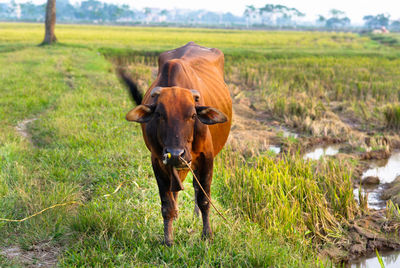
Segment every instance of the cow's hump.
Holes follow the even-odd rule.
[[[224,58],[223,53],[219,49],[213,48],[209,48],[198,45],[194,42],[190,42],[185,45],[176,49],[164,52],[159,56],[159,67],[162,67],[167,61],[175,59],[179,59],[183,61],[187,64],[195,68],[195,69],[209,66],[213,66],[219,69],[223,74]]]

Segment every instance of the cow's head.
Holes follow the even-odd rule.
[[[190,164],[192,158],[191,154],[194,141],[199,135],[199,131],[204,133],[205,125],[209,125],[226,122],[227,118],[224,114],[215,108],[199,105],[203,102],[201,96],[198,91],[175,87],[161,88],[163,87],[157,87],[152,90],[150,94],[153,101],[151,105],[140,105],[129,112],[126,116],[126,120],[142,123],[146,123],[146,132],[154,146],[157,148],[157,153],[163,160],[164,164],[178,169],[186,167],[180,158],[182,158]]]

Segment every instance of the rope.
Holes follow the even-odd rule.
[[[39,215],[43,213],[48,210],[58,207],[70,205],[75,204],[80,205],[84,205],[84,204],[78,201],[70,201],[68,202],[67,202],[59,204],[55,204],[31,215],[26,217],[22,219],[12,219],[0,218],[0,221],[11,222],[23,222],[29,219]],[[106,194],[101,197],[107,197],[112,195],[118,192],[122,186],[125,182],[121,182],[117,187],[111,194]]]
[[[220,216],[221,217],[225,220],[226,223],[229,223],[227,219],[224,216],[216,207],[213,203],[211,199],[207,194],[201,185],[195,174],[193,170],[186,160],[179,156],[180,160],[187,166],[193,175],[194,180],[195,179],[199,186],[202,191],[212,206]]]
[[[110,194],[106,194],[101,197],[107,197],[112,195],[118,192],[125,182],[121,182],[123,183],[120,183],[116,189]]]
[[[0,218],[0,221],[13,222],[23,222],[29,219],[41,214],[46,211],[50,209],[52,209],[56,207],[65,206],[72,204],[83,204],[77,201],[70,201],[68,202],[63,203],[59,204],[56,204],[42,210],[33,214],[22,219],[12,219]]]

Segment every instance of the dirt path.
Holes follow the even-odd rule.
[[[35,118],[27,119],[26,119],[22,121],[15,127],[18,133],[23,137],[29,141],[29,143],[35,146],[35,145],[32,139],[32,136],[28,129],[28,125],[37,120],[38,119],[36,116]]]
[[[12,261],[25,267],[30,267],[34,268],[39,267],[55,267],[58,260],[58,257],[61,251],[61,248],[50,245],[50,242],[43,241],[45,242],[38,243],[34,245],[28,250],[24,250],[17,246],[12,246],[5,248],[0,248],[0,255],[4,256],[8,259]]]
[[[17,245],[12,245],[8,247],[0,248],[0,255],[2,255],[11,261],[27,267],[55,267],[59,256],[62,251],[61,247],[49,241],[45,241],[37,243],[27,250],[23,249]],[[53,105],[51,107],[41,112],[36,117],[25,119],[17,124],[15,128],[18,134],[24,138],[34,147],[38,147],[34,140],[32,138],[32,134],[29,130],[29,125],[36,121],[42,115],[53,108]],[[61,66],[57,65],[56,67],[60,72],[64,74],[64,81],[70,90],[74,90],[75,88],[73,75],[68,72],[63,70]]]

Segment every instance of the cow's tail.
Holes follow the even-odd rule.
[[[119,76],[124,82],[128,87],[130,94],[132,98],[137,105],[139,105],[142,103],[142,99],[143,97],[142,93],[138,88],[136,84],[132,79],[122,68],[118,68],[117,71],[117,73]]]

